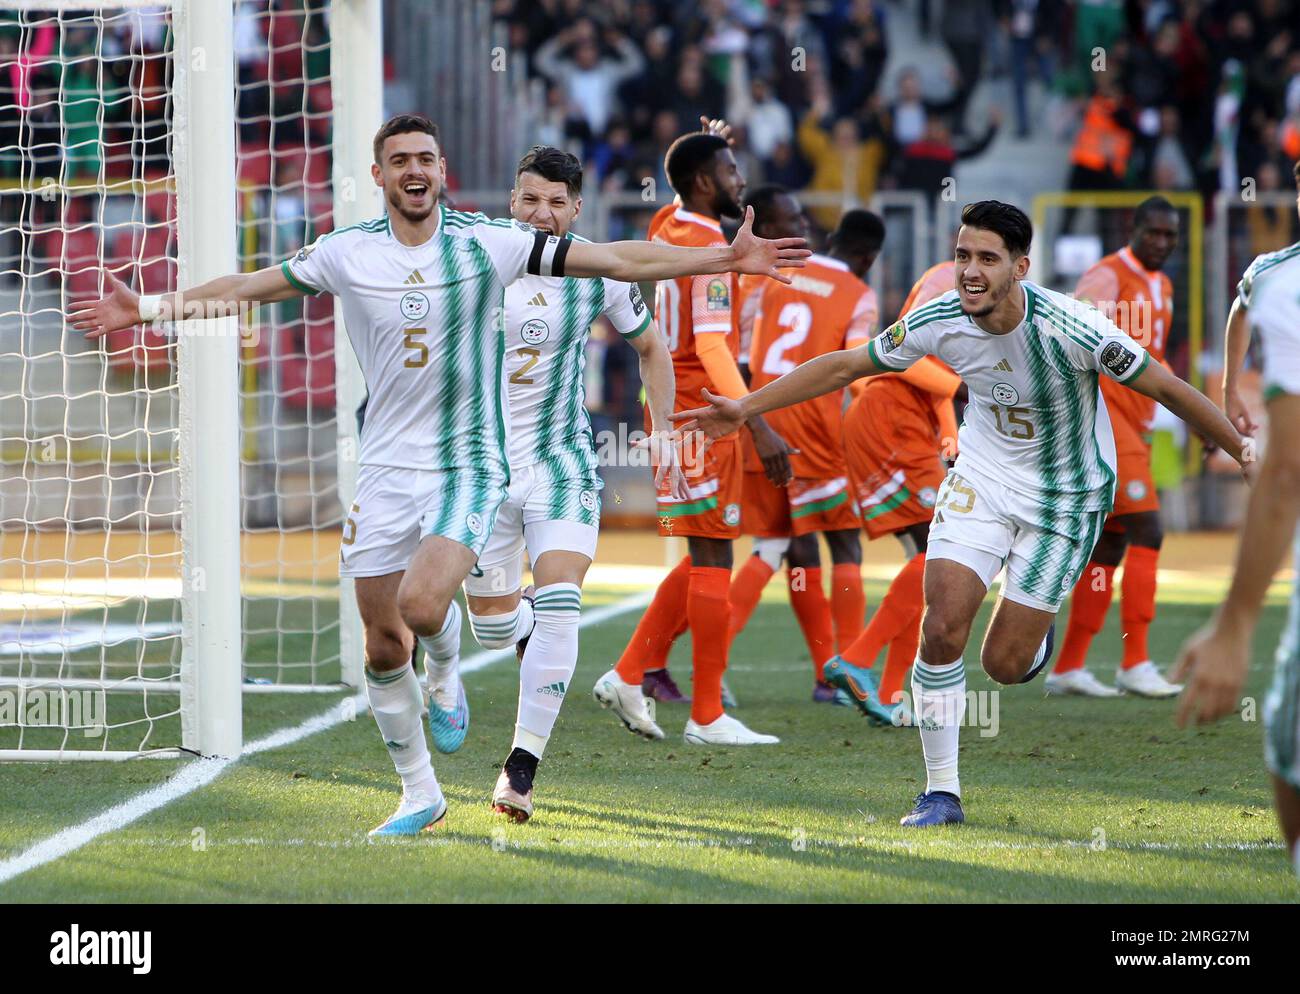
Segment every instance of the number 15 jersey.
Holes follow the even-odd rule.
[[[1041,508],[1044,528],[1064,514],[1111,509],[1115,478],[1115,444],[1097,376],[1102,373],[1123,384],[1140,375],[1150,358],[1144,348],[1095,308],[1025,280],[1010,291],[1025,294],[1025,317],[1017,328],[1002,336],[986,332],[963,312],[955,289],[905,316],[869,343],[870,356],[881,370],[901,370],[930,353],[948,364],[968,385],[969,399],[959,436],[958,474],[966,467],[985,478],[1000,481]]]

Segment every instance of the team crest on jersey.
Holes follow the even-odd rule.
[[[296,262],[303,263],[314,250],[316,246],[314,242],[312,244],[303,246],[294,257]]]
[[[579,496],[579,501],[582,507],[589,512],[595,512],[597,503],[595,492],[591,490],[582,490]]]
[[[520,329],[521,338],[529,345],[537,345],[546,341],[549,336],[549,327],[546,322],[540,319],[530,319]]]
[[[890,353],[902,345],[905,338],[906,330],[904,322],[900,321],[894,324],[883,332],[880,337],[881,351],[886,354]]]
[[[646,307],[638,284],[634,282],[629,285],[629,299],[635,315],[640,316]]]
[[[411,321],[423,319],[429,313],[430,307],[429,299],[423,292],[412,291],[403,295],[400,301],[400,309],[404,318]]]
[[[706,309],[711,310],[722,310],[730,307],[730,291],[727,281],[720,278],[714,278],[708,284],[706,290]]]
[[[1147,488],[1145,482],[1139,479],[1133,479],[1128,482],[1125,487],[1125,491],[1129,500],[1136,501],[1143,500],[1147,495]]]
[[[998,382],[992,389],[992,395],[995,401],[1005,406],[1012,406],[1018,403],[1019,399],[1018,391],[1011,385],[1004,382]]]
[[[741,515],[739,503],[731,503],[725,506],[723,517],[724,523],[729,526],[735,526],[739,524]]]
[[[1101,364],[1117,376],[1121,376],[1129,369],[1135,358],[1134,353],[1117,342],[1112,342],[1103,349],[1101,356]]]
[[[923,507],[930,508],[934,508],[937,498],[936,488],[927,486],[921,489],[917,495],[919,501]]]
[[[484,523],[481,515],[476,512],[470,512],[465,518],[466,526],[471,534],[477,537],[483,534],[484,527]]]

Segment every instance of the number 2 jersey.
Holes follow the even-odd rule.
[[[788,286],[762,277],[743,306],[741,336],[745,337],[743,326],[752,314],[753,324],[749,348],[750,388],[755,391],[807,361],[825,353],[864,344],[875,333],[878,316],[876,294],[839,260],[814,253],[803,268],[789,272],[794,282]],[[770,426],[795,450],[789,458],[796,477],[809,478],[843,476],[843,391],[836,391],[765,415]]]
[[[1097,376],[1102,373],[1122,384],[1133,380],[1151,359],[1145,350],[1095,308],[1025,280],[1010,291],[1025,294],[1025,317],[1017,328],[1002,336],[985,332],[963,313],[957,291],[950,291],[900,319],[867,344],[872,359],[881,370],[903,370],[925,355],[936,355],[968,385],[969,399],[959,437],[958,474],[965,468],[1022,494],[1042,509],[1040,526],[1051,529],[1060,516],[1086,511],[1110,510],[1113,500],[1115,476],[1115,444]]]
[[[326,291],[339,297],[348,334],[369,391],[360,447],[360,464],[427,470],[459,469],[496,472],[504,469],[506,442],[502,322],[505,288],[527,273],[548,274],[556,240],[522,223],[456,211],[440,205],[438,229],[424,245],[406,247],[393,236],[387,216],[327,233],[282,264],[284,275],[298,289],[311,295]]]
[[[506,380],[509,409],[509,463],[515,469],[545,461],[562,478],[592,477],[598,466],[584,396],[585,351],[592,324],[603,314],[624,339],[634,339],[648,327],[652,318],[637,285],[604,278],[549,277],[526,275],[507,287],[505,316]]]

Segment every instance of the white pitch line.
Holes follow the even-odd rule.
[[[237,758],[196,759],[161,784],[106,810],[83,823],[62,830],[30,847],[18,855],[0,862],[0,884],[7,883],[20,875],[67,855],[108,833],[118,831],[145,816],[209,784],[236,762]],[[361,693],[296,726],[280,730],[245,745],[241,758],[286,746],[350,720],[365,701],[365,694]],[[593,626],[648,604],[654,593],[644,592],[583,614],[579,628]],[[462,662],[461,673],[473,673],[515,653],[512,648],[478,652]]]

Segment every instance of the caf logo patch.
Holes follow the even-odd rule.
[[[1128,482],[1125,487],[1125,492],[1129,500],[1138,501],[1144,499],[1147,494],[1147,489],[1144,481],[1137,479],[1133,479]]]
[[[706,290],[706,309],[711,310],[727,309],[730,305],[730,291],[727,281],[720,278],[714,278],[708,284]]]
[[[880,335],[881,351],[886,354],[890,353],[902,345],[905,338],[906,328],[904,322],[899,321],[888,328]]]
[[[400,302],[400,309],[403,317],[407,320],[413,321],[422,319],[429,313],[430,303],[424,292],[412,291],[403,295]]]
[[[482,516],[476,512],[470,512],[465,519],[467,527],[471,534],[477,537],[483,533],[484,527]]]
[[[521,327],[520,333],[522,340],[531,345],[537,345],[546,341],[549,336],[549,328],[546,322],[540,319],[531,319]]]
[[[739,524],[740,520],[740,506],[736,503],[731,503],[725,506],[723,517],[725,524],[729,526],[735,526]]]
[[[1019,399],[1018,392],[1012,385],[1003,382],[995,384],[992,390],[992,396],[998,403],[1007,406],[1011,406],[1017,404]]]
[[[579,500],[582,507],[590,512],[594,512],[596,508],[597,502],[595,493],[590,490],[582,490],[579,496]]]
[[[1103,349],[1101,356],[1101,364],[1117,376],[1123,375],[1131,366],[1135,357],[1134,353],[1119,343],[1113,341]]]
[[[918,499],[922,506],[929,508],[934,507],[937,499],[936,489],[932,487],[924,487],[918,493]]]

